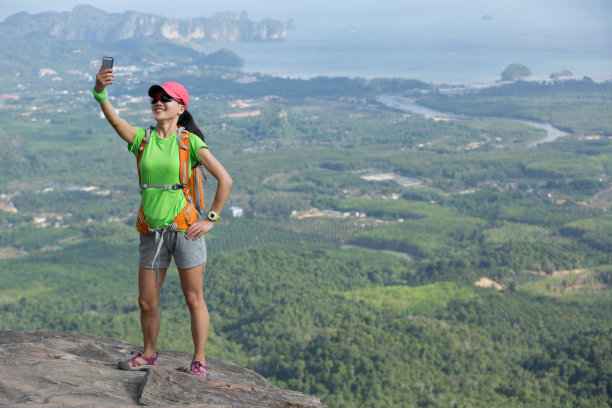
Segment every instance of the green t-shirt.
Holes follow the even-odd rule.
[[[165,139],[157,138],[156,131],[152,130],[150,139],[143,153],[140,163],[141,182],[148,184],[166,184],[171,185],[179,183],[179,171],[180,159],[176,133]],[[186,201],[182,190],[167,190],[155,188],[141,189],[142,206],[145,219],[152,228],[157,228],[171,224],[173,220],[184,208]],[[196,135],[190,134],[190,169],[193,162],[198,161],[197,152],[200,148],[208,148],[204,142]],[[128,144],[128,149],[137,156],[140,144],[145,135],[145,129],[137,127],[137,133],[133,144]]]

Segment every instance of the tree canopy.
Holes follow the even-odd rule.
[[[513,63],[508,66],[501,74],[501,79],[504,81],[514,81],[531,75],[531,69],[526,66],[522,64],[517,63]]]

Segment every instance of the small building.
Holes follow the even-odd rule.
[[[233,218],[238,218],[243,217],[244,213],[243,209],[239,207],[235,206],[230,207],[230,209],[232,213]]]

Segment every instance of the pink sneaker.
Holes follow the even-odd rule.
[[[158,357],[158,353],[153,357],[149,357],[145,356],[142,352],[138,352],[136,356],[133,357],[126,360],[122,360],[117,363],[118,368],[125,370],[146,370],[153,367]],[[136,352],[131,352],[132,355]]]
[[[192,362],[190,368],[186,373],[194,375],[202,379],[205,379],[207,374],[208,368],[206,364],[202,365],[200,361],[196,360],[197,361]]]

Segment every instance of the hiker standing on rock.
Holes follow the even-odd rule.
[[[107,86],[114,82],[113,70],[101,68],[96,77],[93,94],[107,120],[121,138],[128,143],[128,148],[137,158],[142,202],[137,221],[137,228],[140,232],[140,248],[138,278],[140,317],[144,341],[144,349],[131,358],[118,362],[118,367],[127,370],[144,370],[154,365],[158,357],[156,343],[160,328],[160,315],[158,307],[162,287],[170,261],[174,257],[186,303],[191,314],[191,329],[194,346],[193,359],[188,373],[205,378],[207,370],[205,350],[209,326],[209,316],[202,290],[204,265],[206,261],[206,248],[204,235],[213,228],[227,200],[232,184],[232,179],[220,162],[212,155],[204,141],[204,137],[188,110],[189,94],[181,84],[174,82],[150,86],[148,93],[156,127],[149,130],[133,126],[119,116],[107,99]],[[189,169],[200,164],[219,182],[209,213],[202,211],[199,215],[189,189],[197,179]]]

